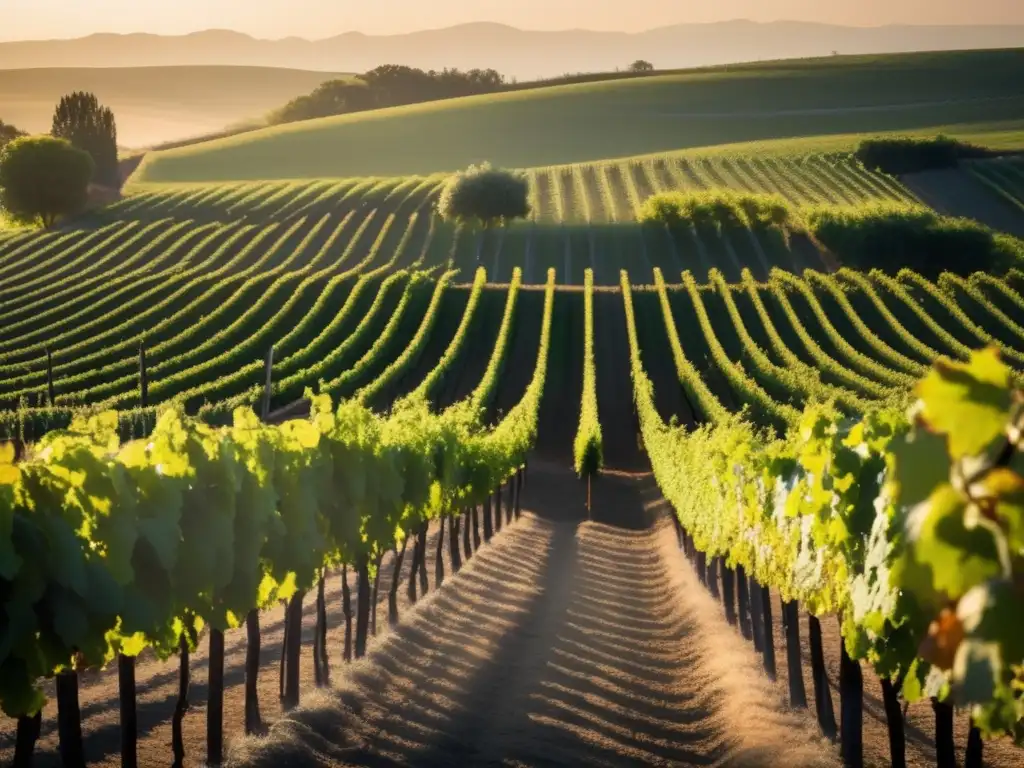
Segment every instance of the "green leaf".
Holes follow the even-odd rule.
[[[1011,370],[1000,361],[998,351],[992,347],[973,354],[968,363],[936,362],[929,374],[918,384],[917,393],[923,405],[922,416],[932,430],[948,436],[950,454],[954,460],[979,454],[991,443],[1002,435],[1006,425],[1011,403]]]

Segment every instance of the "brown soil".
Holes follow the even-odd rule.
[[[949,169],[923,172],[903,175],[900,180],[923,202],[942,214],[971,218],[994,229],[1024,238],[1024,216],[1019,210],[1015,210],[989,190],[965,169]]]
[[[459,575],[423,601],[400,627],[376,647],[365,662],[352,666],[334,691],[321,694],[271,729],[269,737],[236,743],[232,764],[253,766],[360,765],[471,766],[490,765],[835,765],[832,749],[821,740],[806,713],[789,711],[754,667],[755,659],[716,613],[679,556],[674,531],[657,506],[642,500],[643,478],[605,477],[595,504],[604,518],[634,520],[646,513],[657,520],[639,531],[584,520],[575,480],[564,467],[533,462],[524,501],[531,513],[491,541]]]

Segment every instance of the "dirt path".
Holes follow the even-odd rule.
[[[641,479],[605,477],[606,490],[596,502],[609,523],[649,519],[652,524],[635,529],[584,521],[576,482],[567,468],[534,461],[523,500],[528,513],[479,552],[458,576],[428,598],[329,694],[323,694],[274,727],[268,739],[242,742],[233,755],[237,765],[267,766],[346,765],[484,766],[511,765],[834,765],[831,748],[821,741],[807,715],[790,713],[755,668],[755,659],[718,615],[679,555],[674,530],[651,499],[644,501]]]
[[[1024,238],[1024,215],[1012,208],[971,175],[968,171],[961,169],[949,169],[923,172],[903,175],[900,180],[923,202],[941,214],[971,218],[994,229]]]

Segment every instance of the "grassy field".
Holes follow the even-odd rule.
[[[545,166],[748,141],[965,125],[967,132],[982,132],[988,123],[1001,132],[1020,130],[1024,112],[1024,51],[998,51],[846,58],[766,64],[664,75],[637,80],[622,80],[543,88],[409,106],[288,125],[155,154],[146,159],[137,175],[140,181],[171,182],[421,174],[450,170],[483,160],[510,167]]]
[[[72,68],[0,70],[0,118],[28,132],[48,132],[54,108],[63,95],[76,90],[93,91],[104,104],[112,108],[117,118],[120,145],[127,147],[141,147],[215,132],[235,124],[262,120],[268,112],[336,75],[331,73],[258,67],[209,66],[181,67],[101,68]]]

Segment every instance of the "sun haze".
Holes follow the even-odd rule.
[[[100,32],[182,34],[208,28],[227,28],[261,37],[299,36],[317,38],[354,30],[370,34],[392,34],[477,21],[494,21],[531,29],[585,28],[599,30],[638,31],[668,24],[722,21],[739,18],[765,22],[782,19],[865,26],[888,24],[1024,24],[1024,4],[1014,0],[980,0],[967,4],[945,0],[862,0],[856,3],[822,3],[818,0],[723,0],[710,4],[655,0],[524,0],[514,4],[492,0],[431,0],[376,0],[372,3],[339,2],[332,0],[180,0],[172,4],[119,0],[6,0],[1,40],[68,38]]]

